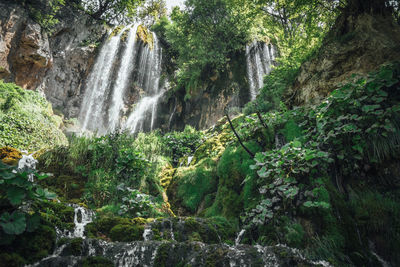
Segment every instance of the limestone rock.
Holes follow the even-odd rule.
[[[52,61],[52,56],[50,51],[49,42],[46,34],[42,34],[41,26],[29,19],[25,21],[24,29],[21,33],[19,42],[15,54],[14,53],[13,67],[15,75],[15,83],[26,89],[35,89],[43,78],[48,68],[50,68]]]
[[[346,19],[353,22],[352,31],[340,36],[332,36],[326,40],[317,56],[306,62],[301,66],[299,74],[294,84],[290,89],[287,96],[290,100],[290,104],[295,105],[313,104],[318,103],[332,91],[346,81],[353,74],[366,74],[374,70],[384,63],[397,60],[400,60],[400,27],[396,25],[389,19],[382,17],[364,14],[354,18]]]
[[[56,109],[62,111],[68,118],[78,116],[85,80],[96,55],[96,48],[101,42],[106,32],[106,28],[81,11],[71,10],[68,6],[61,13],[62,15],[52,34],[48,36],[41,26],[30,18],[28,13],[20,4],[0,3],[0,79],[4,79],[9,82],[13,82],[26,89],[37,90],[43,92]]]

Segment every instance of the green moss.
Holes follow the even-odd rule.
[[[302,245],[304,238],[305,233],[301,224],[297,223],[293,223],[295,224],[290,224],[285,227],[286,232],[285,235],[285,239],[288,245],[292,247],[302,247]]]
[[[46,225],[41,225],[35,232],[29,233],[25,233],[22,235],[17,237],[11,246],[15,252],[22,256],[26,260],[31,263],[39,260],[45,257],[50,254],[53,250],[55,244],[56,234],[54,228]]]
[[[118,35],[124,28],[124,26],[122,25],[118,25],[120,26],[115,27],[111,33],[109,37],[110,38]]]
[[[172,244],[169,242],[167,243],[163,243],[158,247],[155,260],[154,261],[154,266],[164,267],[168,266],[167,263],[167,261],[169,257],[169,251]]]
[[[114,241],[129,242],[131,241],[142,240],[143,238],[144,227],[141,225],[129,225],[121,224],[113,227],[110,231],[110,238]]]
[[[210,159],[204,159],[195,165],[190,167],[178,168],[176,174],[174,178],[175,179],[176,197],[175,201],[180,202],[182,206],[189,210],[190,212],[195,213],[198,209],[205,196],[210,193],[215,192],[217,183],[216,174],[216,162]]]
[[[67,145],[67,139],[60,129],[62,121],[60,117],[54,115],[51,106],[39,93],[29,90],[25,90],[13,84],[0,81],[0,147],[5,146],[11,146],[18,149],[22,149],[32,151],[55,146],[60,144]]]
[[[1,253],[0,256],[0,267],[15,267],[24,266],[26,262],[25,261],[19,254],[15,253]]]
[[[125,218],[114,216],[101,216],[94,221],[86,226],[86,230],[88,237],[96,238],[109,239],[113,241],[118,241],[127,242],[141,240],[143,239],[144,225],[150,221],[140,218],[136,218],[132,220]]]
[[[46,202],[40,202],[36,204],[41,211],[41,217],[49,223],[54,225],[61,229],[67,229],[71,230],[73,228],[74,208],[73,208],[62,203],[48,201]]]
[[[66,255],[80,256],[82,253],[82,249],[83,249],[82,245],[83,243],[83,239],[81,238],[75,238],[73,239],[63,240],[61,243],[65,242],[67,245],[65,249],[65,252],[68,254]]]
[[[141,40],[145,44],[149,46],[151,50],[152,48],[153,50],[154,44],[153,36],[152,34],[145,26],[141,25],[139,25],[137,29],[137,34],[136,32],[137,38],[137,39]]]
[[[210,217],[213,216],[223,216],[229,218],[237,218],[244,207],[250,207],[254,201],[253,199],[257,194],[257,188],[254,180],[256,176],[255,171],[250,169],[250,165],[254,163],[253,159],[248,154],[243,148],[231,145],[232,146],[227,147],[218,163],[217,170],[219,180],[218,189],[215,200],[212,206],[206,210],[205,215]],[[260,151],[261,148],[254,142],[248,142],[244,144],[252,151],[255,152]],[[244,181],[245,186],[242,185]],[[243,192],[243,186],[245,189]]]
[[[81,266],[84,267],[113,267],[114,265],[114,263],[110,260],[103,257],[97,256],[95,257],[88,257],[84,259],[81,263]]]

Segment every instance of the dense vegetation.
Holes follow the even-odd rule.
[[[13,84],[0,81],[0,146],[11,146],[18,149],[34,151],[44,148],[67,143],[66,137],[62,132],[60,128],[62,124],[62,119],[58,116],[54,115],[51,106],[44,97],[40,96],[39,93],[25,90]]]
[[[74,209],[69,204],[78,204],[96,211],[96,219],[86,226],[86,236],[107,241],[143,241],[146,227],[152,225],[154,240],[161,241],[219,243],[235,244],[235,233],[245,229],[242,243],[265,246],[283,244],[300,249],[308,259],[325,260],[335,266],[376,266],[381,264],[379,256],[394,266],[400,265],[400,190],[399,166],[400,152],[400,62],[392,62],[378,67],[367,75],[353,75],[318,104],[300,107],[288,107],[285,93],[297,76],[301,63],[312,57],[318,57],[319,47],[337,37],[339,29],[331,27],[351,11],[354,16],[363,12],[385,14],[389,9],[394,22],[398,22],[399,1],[299,1],[186,0],[184,9],[175,8],[168,19],[165,15],[165,2],[117,1],[87,1],[85,6],[79,7],[95,18],[109,21],[119,17],[128,18],[137,12],[151,24],[160,37],[166,50],[168,69],[174,91],[183,94],[186,100],[201,90],[201,82],[225,71],[226,67],[251,40],[270,42],[277,46],[279,53],[275,68],[264,80],[264,86],[256,100],[248,104],[236,118],[222,117],[213,128],[201,131],[187,125],[183,131],[163,132],[159,130],[133,135],[119,131],[103,136],[71,136],[67,139],[60,130],[62,119],[53,115],[50,104],[35,92],[25,90],[11,83],[0,82],[0,147],[9,146],[0,150],[0,265],[17,266],[34,262],[50,254],[56,244],[56,229],[73,230]],[[15,166],[21,154],[12,148],[41,151],[34,156],[39,160],[38,170],[47,174],[18,170]],[[80,255],[82,239],[60,238],[57,242],[66,246],[72,255]],[[82,265],[111,264],[103,258],[84,258]],[[161,265],[163,257],[168,257],[169,243],[164,242],[158,250],[164,253],[154,261]],[[52,27],[60,9],[55,8],[43,22]],[[68,4],[59,0],[49,2],[58,7]],[[33,1],[25,0],[25,5],[36,8]],[[180,225],[180,231],[173,231],[174,225]],[[82,1],[71,1],[78,7]]]

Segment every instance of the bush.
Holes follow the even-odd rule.
[[[60,129],[62,122],[61,118],[53,114],[51,106],[45,99],[36,92],[22,89],[14,84],[0,81],[0,147],[5,146],[10,146],[22,150],[26,150],[33,151],[56,146],[57,145],[67,145],[67,139]]]
[[[172,159],[173,164],[177,165],[182,157],[192,155],[198,147],[202,144],[204,135],[201,131],[197,131],[193,128],[187,124],[183,132],[174,132],[168,133],[163,136],[163,142],[168,149],[168,152]]]

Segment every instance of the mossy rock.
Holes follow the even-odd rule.
[[[114,226],[110,231],[110,237],[112,241],[130,242],[133,241],[143,240],[143,238],[144,226],[140,225],[130,224],[132,225],[121,224]]]
[[[5,147],[0,148],[0,158],[4,164],[15,166],[18,165],[18,161],[22,158],[22,153],[18,150],[12,147],[7,146]]]
[[[82,255],[83,245],[83,239],[81,238],[74,238],[72,239],[60,240],[59,244],[57,245],[61,245],[63,243],[67,244],[66,245],[65,249],[63,251],[63,255],[74,256],[78,256]]]
[[[0,267],[15,267],[24,266],[26,262],[23,257],[16,253],[1,253],[0,256]]]
[[[118,25],[120,26],[115,27],[109,36],[109,38],[111,38],[118,35],[124,28],[124,26],[122,25]]]
[[[49,223],[56,226],[61,229],[72,230],[74,226],[73,222],[74,216],[74,208],[70,207],[65,204],[51,201],[47,201],[45,202],[40,202],[36,204],[41,211],[40,213],[42,218]]]
[[[174,169],[170,163],[167,163],[162,169],[159,175],[160,181],[161,186],[165,189],[167,189],[170,184],[176,170],[177,169]]]
[[[5,248],[1,247],[1,251],[6,251],[11,250],[10,252],[16,253],[26,260],[27,263],[32,263],[38,261],[43,258],[47,256],[52,252],[55,245],[56,235],[54,228],[50,226],[42,224],[36,231],[32,232],[25,232],[17,237],[10,245]],[[18,261],[18,257],[14,255],[13,259]]]
[[[196,213],[205,196],[216,191],[218,182],[216,172],[216,163],[214,160],[206,158],[196,164],[189,167],[181,167],[177,169],[172,183],[167,192],[174,210],[178,207],[182,207],[192,214]]]
[[[139,25],[137,29],[137,34],[136,32],[137,38],[137,39],[141,40],[144,44],[148,45],[150,49],[153,49],[154,45],[153,35],[152,34],[145,26],[141,25]]]
[[[88,257],[82,260],[80,264],[80,266],[85,267],[114,267],[114,263],[110,260],[103,257],[97,256],[95,257]]]
[[[131,219],[114,216],[101,216],[93,222],[88,224],[85,229],[88,237],[97,238],[115,241],[119,241],[128,242],[132,241],[143,240],[144,225],[152,220],[150,220],[138,217],[138,218]]]
[[[5,146],[10,146],[19,149],[34,151],[44,148],[53,147],[59,145],[68,145],[67,139],[60,128],[62,121],[60,117],[53,114],[51,104],[42,96],[37,92],[30,90],[26,90],[14,84],[0,81],[0,147]]]

